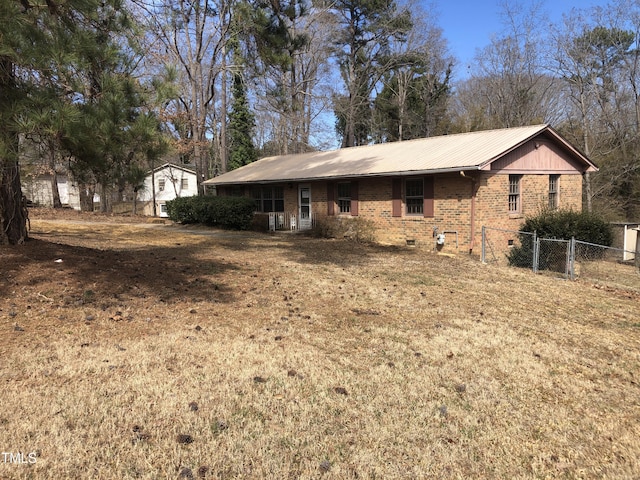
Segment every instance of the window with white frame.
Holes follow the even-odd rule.
[[[509,175],[509,184],[508,207],[509,213],[521,213],[521,175]]]
[[[164,178],[160,178],[159,180],[158,178],[158,191],[164,191],[165,189],[165,184],[166,180]]]
[[[189,187],[189,185],[188,178],[182,178],[181,181],[181,189],[188,189]]]
[[[342,182],[337,184],[337,196],[339,213],[351,213],[351,183],[347,182]]]
[[[559,194],[559,179],[560,175],[549,175],[549,192],[548,196],[549,204],[549,208],[553,210],[558,208]]]
[[[424,184],[423,179],[408,179],[405,183],[405,193],[406,215],[423,215],[424,211]]]

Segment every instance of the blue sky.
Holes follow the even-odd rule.
[[[444,37],[448,40],[451,51],[460,61],[458,73],[462,74],[468,63],[472,60],[477,49],[481,49],[489,44],[492,35],[500,33],[503,29],[501,15],[503,2],[499,0],[431,0],[437,9],[437,18],[436,22],[443,30]],[[550,21],[554,23],[561,21],[563,13],[569,13],[572,8],[584,9],[593,6],[604,6],[609,2],[605,0],[544,0],[542,3],[543,9],[549,16]],[[521,5],[527,5],[534,2],[523,1]],[[430,0],[426,0],[427,5]]]

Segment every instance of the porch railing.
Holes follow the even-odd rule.
[[[310,218],[301,220],[295,213],[287,212],[269,212],[268,227],[269,231],[278,231],[289,230],[293,231],[309,229],[316,225],[316,216],[313,212],[310,214]]]

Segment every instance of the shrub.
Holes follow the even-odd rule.
[[[316,224],[312,230],[313,235],[323,238],[347,238],[359,243],[370,243],[375,241],[375,227],[373,221],[358,217],[348,217],[326,216],[317,218]]]
[[[255,204],[252,199],[245,197],[191,196],[193,197],[180,197],[167,202],[167,211],[170,219],[178,223],[189,224],[197,223],[206,225],[243,230],[249,229],[252,223]]]
[[[611,246],[613,239],[613,233],[610,225],[599,216],[588,212],[578,212],[571,210],[547,210],[534,217],[528,218],[520,229],[527,232],[537,232],[538,237],[543,238],[571,239],[573,236],[577,240],[607,246]]]
[[[611,246],[613,239],[613,232],[610,225],[599,216],[588,212],[578,212],[571,210],[545,210],[536,216],[528,218],[519,229],[524,232],[535,232],[539,238],[563,239],[567,240],[574,238],[580,241],[606,246]],[[531,266],[531,261],[533,249],[533,240],[532,235],[520,234],[520,246],[513,248],[508,255],[509,264],[513,266]],[[542,260],[539,268],[545,268]]]
[[[190,197],[179,197],[173,200],[167,201],[166,205],[167,209],[167,213],[170,219],[178,223],[187,224],[199,223],[200,213],[203,207],[205,197],[195,196]]]

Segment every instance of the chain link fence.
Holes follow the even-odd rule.
[[[561,275],[565,278],[572,278],[571,259],[571,242],[562,239],[536,238],[534,248],[533,271],[537,273],[544,272]]]
[[[640,258],[636,259],[636,252],[619,248],[610,247],[574,240],[573,263],[572,278],[587,279],[607,284],[640,289]]]
[[[573,280],[577,278],[640,289],[640,258],[634,259],[637,252],[575,240],[540,238],[534,232],[514,231],[488,227],[482,227],[482,262],[488,264],[505,265],[531,269],[533,272],[554,275]]]
[[[533,268],[533,252],[527,254],[526,252],[535,241],[535,234],[530,232],[515,231],[496,228],[482,227],[482,248],[481,259],[483,263],[498,265],[503,266],[513,265],[525,268]]]

